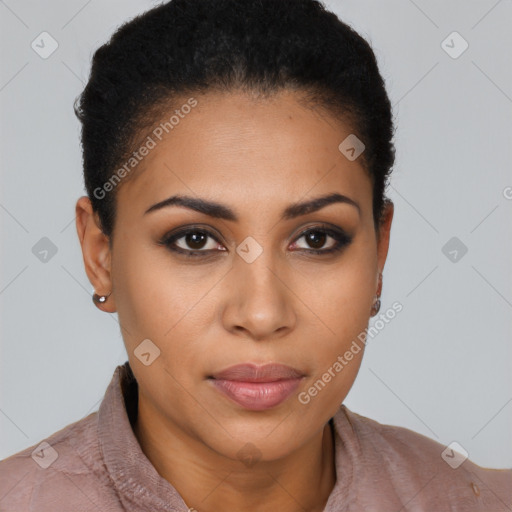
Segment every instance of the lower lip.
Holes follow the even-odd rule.
[[[246,382],[225,380],[209,379],[217,389],[229,398],[246,409],[258,411],[270,409],[282,403],[294,392],[301,382],[302,378],[297,378],[270,382]]]

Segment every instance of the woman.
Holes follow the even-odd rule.
[[[117,368],[98,411],[0,463],[0,510],[200,511],[500,511],[512,510],[512,471],[481,468],[455,450],[405,428],[383,425],[350,411],[342,404],[353,384],[362,361],[369,318],[379,313],[383,271],[388,250],[394,206],[384,193],[394,160],[392,109],[370,45],[315,0],[172,0],[126,23],[94,54],[91,76],[75,110],[81,123],[86,195],[76,202],[77,226],[86,272],[96,291],[93,300],[103,312],[117,312],[129,361]],[[386,314],[401,311],[396,302]]]

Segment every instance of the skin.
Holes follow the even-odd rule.
[[[144,160],[143,167],[118,188],[118,208],[111,251],[87,196],[76,203],[77,227],[87,275],[98,294],[112,293],[101,309],[110,313],[117,311],[129,360],[139,386],[139,410],[135,432],[144,453],[162,476],[176,488],[188,506],[202,512],[224,511],[322,511],[335,483],[334,447],[329,421],[350,390],[360,368],[363,349],[307,404],[301,404],[296,395],[309,389],[366,328],[388,251],[393,205],[388,203],[378,237],[373,223],[371,183],[360,158],[350,162],[337,148],[352,131],[349,125],[300,104],[298,92],[286,91],[270,99],[254,99],[242,93],[196,95],[199,103]],[[206,376],[237,363],[285,363],[307,374],[296,391],[288,400],[266,411],[247,411],[213,388]],[[239,222],[218,219],[176,205],[143,215],[150,206],[178,193],[213,200],[234,209]],[[158,243],[164,235],[187,225],[209,230],[215,238],[207,238],[203,244],[189,245],[184,237],[174,243],[183,249],[209,251],[211,255],[187,258]],[[291,204],[335,192],[348,196],[359,204],[360,210],[347,203],[336,203],[294,219],[280,220],[282,211]],[[306,228],[319,228],[322,222],[340,228],[354,238],[340,252],[328,255],[307,254],[307,249],[328,249],[337,243],[329,234],[315,246],[300,234]],[[133,354],[138,345],[148,337],[162,351],[148,367]],[[250,264],[235,250],[250,235],[264,251]],[[258,449],[258,461],[249,468],[237,454],[249,442]]]

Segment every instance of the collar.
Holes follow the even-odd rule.
[[[99,443],[106,467],[119,498],[125,509],[135,512],[146,512],[147,510],[167,512],[187,511],[188,508],[181,497],[171,484],[160,475],[143,452],[132,429],[132,425],[136,417],[138,397],[138,386],[128,361],[117,367],[100,406],[98,414],[98,431]]]

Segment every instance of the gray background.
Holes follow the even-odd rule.
[[[512,115],[512,86],[510,60],[512,5],[511,0],[350,0],[325,3],[372,43],[389,90],[397,122],[397,161],[389,193],[396,207],[389,255],[383,278],[382,312],[399,300],[404,308],[369,344],[359,375],[345,403],[351,410],[385,423],[405,426],[447,445],[456,440],[478,464],[491,467],[512,467],[511,229],[512,199],[511,149]],[[116,316],[102,313],[93,305],[75,227],[74,205],[83,193],[78,124],[71,106],[87,80],[92,53],[121,23],[157,4],[149,1],[54,0],[50,1],[0,0],[0,24],[2,61],[0,81],[1,133],[0,137],[1,167],[0,223],[2,241],[0,287],[1,327],[0,389],[0,459],[39,442],[50,434],[96,410],[116,366],[127,359]],[[48,31],[60,46],[48,59],[42,59],[30,46],[42,31]],[[455,30],[469,43],[469,48],[456,59],[447,54],[441,43]],[[51,240],[58,251],[44,263],[31,251],[43,236]],[[442,249],[453,236],[469,250],[455,262]],[[460,41],[449,42],[453,52],[461,48]]]

